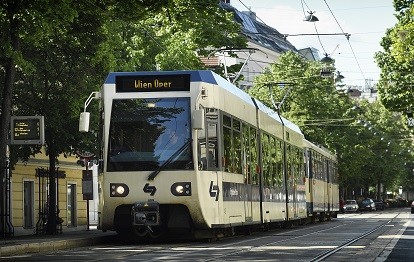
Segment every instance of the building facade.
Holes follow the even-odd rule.
[[[10,192],[10,200],[8,212],[6,212],[4,220],[6,222],[3,230],[6,236],[13,236],[37,234],[45,234],[48,220],[48,215],[51,193],[49,168],[49,160],[43,151],[26,162],[18,162],[10,171],[10,181],[8,181]],[[78,165],[77,163],[79,159],[76,155],[65,157],[60,157],[57,166],[57,172],[55,173],[56,195],[56,206],[57,224],[56,233],[61,233],[62,231],[81,230],[86,230],[88,226],[91,226],[97,223],[97,165],[91,165],[90,170],[92,170],[93,180],[93,200],[89,201],[84,199],[83,188],[84,183],[83,179],[85,167]]]

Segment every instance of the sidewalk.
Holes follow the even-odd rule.
[[[6,238],[0,238],[0,257],[7,257],[16,255],[20,255],[28,253],[36,253],[60,250],[72,248],[89,246],[108,243],[115,239],[117,235],[115,232],[102,232],[101,230],[91,229],[92,230],[72,231],[64,232],[60,234],[52,235],[35,235],[21,236]]]

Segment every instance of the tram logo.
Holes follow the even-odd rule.
[[[215,197],[215,201],[218,201],[219,193],[219,186],[217,185],[213,185],[213,181],[211,181],[209,190],[210,196],[211,197]]]
[[[154,195],[156,191],[156,187],[154,186],[150,186],[149,183],[146,183],[143,189],[144,192],[146,193],[150,193],[151,197],[152,196]]]

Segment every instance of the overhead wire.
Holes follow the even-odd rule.
[[[361,74],[362,74],[363,78],[366,79],[361,67],[357,58],[354,50],[350,42],[349,38],[349,34],[346,34],[338,21],[336,17],[332,11],[330,7],[326,1],[327,0],[324,0],[324,2],[329,10],[334,19],[342,32],[346,37],[347,41],[349,45],[355,60],[357,64]]]
[[[320,38],[320,36],[316,26],[316,23],[314,23],[314,27],[318,38],[318,40],[324,52],[324,54],[328,54],[327,53],[324,47]]]

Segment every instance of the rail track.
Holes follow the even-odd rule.
[[[388,230],[396,230],[408,219],[401,219],[399,212],[386,214],[373,212],[364,214],[348,215],[329,221],[290,228],[273,229],[265,232],[255,232],[250,235],[236,236],[221,239],[215,242],[183,241],[176,241],[145,243],[125,243],[119,242],[107,245],[80,248],[48,254],[30,255],[26,257],[13,257],[14,261],[29,261],[45,261],[55,261],[60,258],[69,261],[163,261],[275,261],[322,261],[326,260],[339,261],[349,261],[361,256],[373,241],[383,234],[387,236],[396,235]],[[373,255],[374,260],[384,247],[379,248],[383,248]],[[351,257],[355,252],[357,256]],[[388,242],[392,240],[383,240]]]

